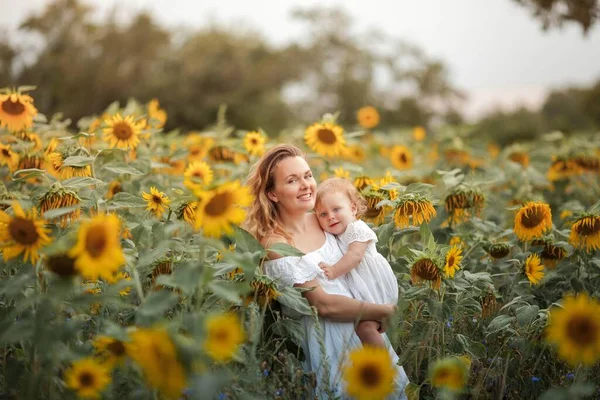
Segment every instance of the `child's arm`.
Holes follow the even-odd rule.
[[[344,254],[340,260],[333,265],[329,265],[323,262],[319,263],[319,267],[324,271],[326,276],[330,279],[334,279],[345,274],[355,268],[360,262],[364,256],[370,242],[371,241],[361,242],[356,241],[351,243],[348,248],[348,251]]]

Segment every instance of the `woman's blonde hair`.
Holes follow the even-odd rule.
[[[292,242],[292,237],[284,228],[279,221],[278,210],[275,203],[268,198],[267,194],[274,189],[275,183],[275,171],[280,162],[286,158],[299,156],[305,158],[305,154],[298,148],[292,145],[281,144],[272,148],[268,151],[252,166],[247,182],[249,188],[255,199],[250,208],[247,214],[246,219],[243,225],[256,239],[262,243],[266,237],[273,235],[279,235],[283,237],[290,243]]]
[[[367,211],[367,201],[358,191],[354,185],[348,180],[343,178],[333,177],[322,182],[317,189],[316,200],[316,207],[319,203],[324,195],[335,192],[343,192],[357,208],[357,212],[356,216],[359,217]]]

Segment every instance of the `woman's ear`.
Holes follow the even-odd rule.
[[[276,203],[278,202],[278,200],[276,194],[273,192],[268,192],[267,195],[268,198],[272,201]]]
[[[357,213],[357,207],[355,203],[352,203],[351,206],[351,211],[354,217],[356,217]]]

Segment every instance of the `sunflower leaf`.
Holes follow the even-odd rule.
[[[305,254],[296,248],[288,244],[284,243],[275,243],[269,247],[268,251],[276,253],[282,256],[292,256],[301,257]]]
[[[296,290],[295,288],[286,286],[279,290],[281,294],[277,299],[280,303],[292,310],[292,314],[297,314],[295,315],[291,315],[292,317],[304,315],[312,315],[311,307],[306,299],[301,295],[300,291]]]
[[[123,174],[136,175],[140,176],[145,174],[143,172],[131,166],[124,162],[115,162],[117,163],[112,163],[104,165],[103,168],[111,172],[118,174]]]
[[[79,189],[77,188],[88,187],[94,185],[104,184],[104,181],[89,177],[74,177],[65,180],[61,182],[61,185],[66,188]]]
[[[67,214],[72,212],[80,208],[80,205],[72,205],[72,206],[57,208],[58,209],[53,209],[46,211],[43,215],[44,219],[50,220]]]
[[[146,201],[142,198],[140,196],[136,196],[132,194],[124,192],[119,193],[115,194],[111,202],[109,202],[109,210],[120,208],[133,208],[146,206]]]
[[[136,320],[141,319],[151,319],[155,317],[162,317],[162,314],[172,306],[176,304],[178,300],[178,295],[173,292],[165,290],[159,290],[161,291],[154,292],[147,296],[142,304],[136,309]]]
[[[64,160],[61,168],[66,166],[83,167],[89,165],[93,163],[95,159],[94,157],[84,156],[71,156],[69,157],[68,157]]]
[[[254,253],[260,251],[266,254],[263,247],[250,233],[243,229],[239,227],[235,226],[235,238],[236,248],[243,252],[247,252]]]

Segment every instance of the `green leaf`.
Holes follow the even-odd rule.
[[[121,193],[117,193],[109,203],[109,209],[126,208],[132,208],[143,207],[147,205],[146,201],[140,196],[136,196],[132,194],[124,192],[119,192]]]
[[[231,302],[237,304],[239,303],[242,295],[247,293],[250,291],[250,287],[247,283],[243,282],[233,282],[222,280],[215,280],[208,283],[208,288],[217,296],[223,299]]]
[[[95,158],[94,157],[86,156],[71,156],[66,158],[63,162],[63,168],[64,166],[68,166],[83,167],[92,164]]]
[[[382,225],[378,228],[376,233],[378,238],[378,243],[382,246],[387,246],[388,243],[394,232],[395,226],[394,222],[393,221],[386,224]]]
[[[74,177],[65,180],[61,182],[61,185],[66,188],[79,189],[77,188],[87,187],[93,185],[99,185],[105,183],[101,180],[89,177]]]
[[[104,165],[103,168],[111,172],[118,174],[125,174],[141,176],[145,174],[143,172],[123,162],[115,162],[117,163],[112,163]]]
[[[483,344],[471,341],[468,337],[461,334],[456,334],[456,338],[461,347],[464,352],[474,357],[479,358],[484,358],[486,354],[485,346]]]
[[[305,255],[305,254],[296,248],[286,243],[274,243],[268,250],[268,251],[276,253],[282,256],[294,256],[301,257]]]
[[[312,315],[311,307],[306,299],[301,295],[300,291],[292,287],[287,286],[280,290],[281,295],[276,300],[297,314],[292,316]]]
[[[178,299],[178,295],[173,292],[166,290],[159,290],[161,291],[154,292],[147,296],[142,304],[136,309],[136,316],[140,318],[144,318],[161,316],[171,307],[177,303]]]
[[[499,315],[491,321],[486,330],[486,336],[495,333],[502,331],[509,327],[513,321],[514,318],[508,315]]]
[[[266,254],[265,250],[261,244],[247,231],[237,226],[234,227],[235,233],[234,233],[236,248],[236,250],[239,250],[243,252],[247,252],[254,253],[258,251],[263,252],[261,253]]]
[[[170,274],[159,275],[156,280],[156,284],[180,289],[186,294],[192,294],[199,284],[202,276],[202,268],[190,265],[180,265]]]
[[[536,315],[538,314],[539,308],[537,305],[526,305],[521,307],[520,307],[515,310],[517,322],[522,326],[526,325],[532,322]]]
[[[50,220],[67,214],[76,210],[80,208],[80,206],[78,205],[73,205],[71,206],[58,208],[47,211],[43,214],[44,219]]]
[[[422,244],[424,249],[426,249],[430,251],[434,251],[436,245],[435,240],[431,231],[428,225],[429,224],[424,223],[420,226],[420,230],[421,242]]]
[[[44,175],[46,174],[46,171],[34,168],[29,168],[31,169],[22,169],[14,172],[13,175],[13,180],[18,180],[27,179]]]

